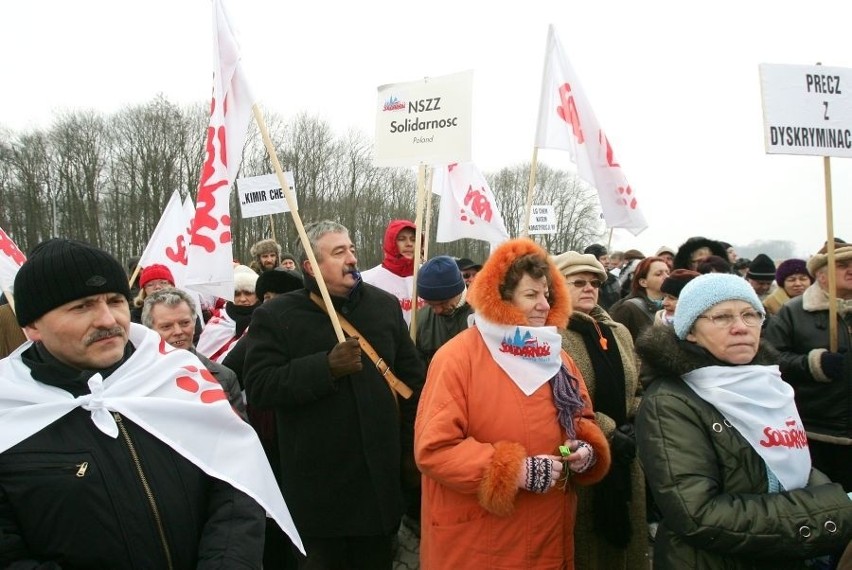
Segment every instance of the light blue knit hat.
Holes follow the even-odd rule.
[[[765,309],[751,285],[743,278],[732,274],[714,273],[710,273],[694,278],[684,287],[679,297],[674,316],[674,329],[679,339],[685,339],[698,317],[710,308],[719,303],[732,300],[739,300],[747,302],[758,312],[765,313]]]

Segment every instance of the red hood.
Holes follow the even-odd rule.
[[[412,222],[408,220],[392,220],[389,224],[384,235],[383,248],[384,258],[381,265],[398,276],[407,277],[413,275],[413,259],[408,259],[402,256],[399,251],[396,242],[397,236],[403,229],[410,228],[416,232],[416,225]]]

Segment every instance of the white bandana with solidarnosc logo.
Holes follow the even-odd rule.
[[[489,322],[480,315],[475,315],[475,323],[493,359],[498,365],[527,396],[533,394],[537,389],[556,375],[562,366],[561,353],[561,337],[554,326],[532,327],[516,325],[502,325]]]
[[[98,373],[87,381],[92,394],[75,397],[65,390],[37,382],[30,376],[30,369],[22,362],[21,353],[33,344],[25,343],[0,363],[0,454],[78,407],[90,410],[93,423],[107,436],[116,438],[120,432],[111,412],[118,412],[166,444],[212,477],[228,483],[254,499],[304,553],[303,546],[260,443],[253,429],[233,411],[220,384],[192,353],[168,345],[153,331],[137,324],[130,324],[130,341],[136,349],[129,359],[104,380]]]
[[[782,380],[778,365],[742,365],[738,366],[710,366],[698,369],[683,375],[683,379],[698,396],[715,407],[739,432],[761,457],[787,491],[806,487],[811,468],[811,462],[806,433],[795,405],[793,388]]]

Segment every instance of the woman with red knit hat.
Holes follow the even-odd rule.
[[[170,270],[167,266],[160,264],[152,264],[147,266],[141,271],[139,279],[139,292],[133,301],[133,307],[131,310],[131,322],[133,322],[141,324],[141,314],[144,301],[147,297],[155,292],[168,287],[175,287],[175,280]]]

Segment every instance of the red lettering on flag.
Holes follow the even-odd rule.
[[[559,96],[562,104],[556,108],[557,113],[561,119],[572,126],[573,133],[577,140],[578,144],[584,144],[584,135],[580,124],[580,120],[571,90],[570,84],[566,83],[559,87]]]

